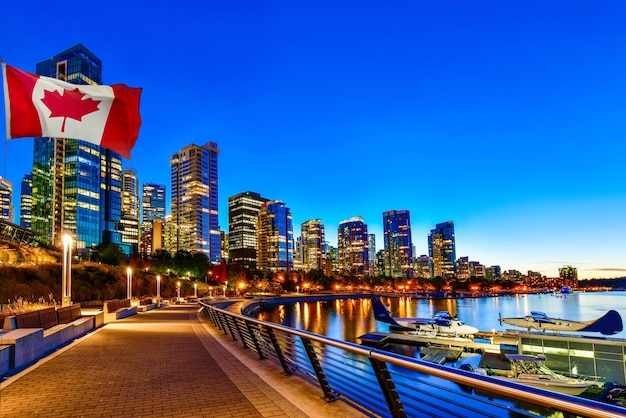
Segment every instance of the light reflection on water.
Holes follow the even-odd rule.
[[[436,311],[447,310],[464,322],[485,331],[513,329],[510,325],[500,324],[499,317],[520,317],[528,314],[532,311],[542,311],[552,317],[574,320],[590,320],[598,318],[611,309],[618,311],[624,320],[626,316],[626,292],[576,293],[564,295],[533,294],[495,297],[434,300],[410,298],[406,297],[395,298],[383,297],[383,301],[396,317],[431,317]],[[371,332],[389,332],[389,325],[375,320],[370,298],[362,299],[339,299],[328,301],[299,302],[266,307],[259,314],[259,319],[267,320],[295,328],[302,329],[339,340],[359,343],[358,337]],[[626,330],[612,336],[612,338],[626,338]],[[598,332],[587,335],[602,336]]]

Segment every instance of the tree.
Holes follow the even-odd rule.
[[[100,250],[100,261],[105,264],[116,266],[120,265],[125,259],[125,255],[121,249],[117,244],[113,243],[109,243],[104,245]]]

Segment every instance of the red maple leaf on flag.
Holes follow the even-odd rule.
[[[56,90],[52,92],[45,90],[43,99],[41,100],[51,112],[50,117],[64,117],[60,132],[64,132],[65,123],[68,117],[81,122],[83,116],[98,110],[98,105],[100,101],[89,98],[83,100],[84,94],[77,89],[71,90],[63,90],[63,94],[59,94]]]

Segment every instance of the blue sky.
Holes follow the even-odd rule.
[[[622,1],[581,2],[561,1],[252,1],[179,1],[174,3],[111,1],[92,9],[63,10],[17,2],[2,6],[0,56],[10,65],[34,73],[36,64],[80,42],[102,59],[104,84],[122,83],[143,88],[141,111],[143,121],[138,142],[124,167],[136,167],[140,182],[169,183],[169,155],[190,143],[218,142],[220,228],[228,231],[227,198],[247,189],[284,202],[292,209],[297,236],[303,221],[319,217],[325,223],[327,240],[336,245],[338,222],[360,214],[382,248],[382,211],[410,209],[416,254],[427,254],[427,234],[438,223],[454,219],[458,255],[505,269],[532,270],[554,277],[565,263],[578,267],[580,278],[626,275],[626,176],[624,171],[626,122],[626,4]],[[18,191],[22,176],[32,169],[32,139],[9,140],[1,170]]]

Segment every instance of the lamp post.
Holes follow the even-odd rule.
[[[214,296],[212,294],[212,288],[213,290],[212,286],[209,286],[210,296],[210,297]]]
[[[197,283],[194,283],[194,298],[197,298]]]
[[[179,300],[180,298],[181,284],[179,280],[177,283],[177,296]]]
[[[224,298],[226,298],[226,284],[225,286],[224,284],[223,289]]]
[[[127,267],[127,297],[129,300],[132,299],[132,271],[131,267]]]
[[[69,306],[71,305],[71,260],[72,238],[69,234],[65,234],[62,236],[63,252],[62,282],[62,307]]]
[[[160,275],[157,275],[156,277],[157,289],[156,288],[157,307],[160,307],[160,285]]]

